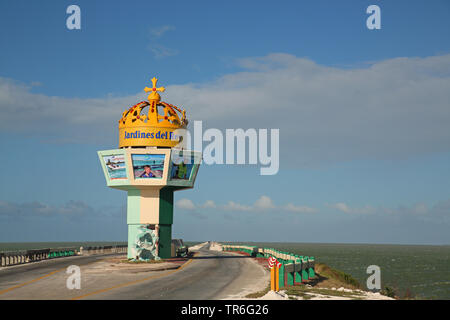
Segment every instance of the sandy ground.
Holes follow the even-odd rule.
[[[248,294],[262,291],[267,288],[270,282],[270,273],[254,259],[248,259],[249,262],[258,266],[258,270],[260,270],[258,283],[248,284],[245,286],[240,294],[226,297],[225,299],[260,300],[306,300],[304,297],[292,295],[288,295],[285,290],[281,290],[278,292],[271,291],[259,298],[245,298]],[[309,299],[307,300],[352,300],[356,299],[365,300],[394,300],[394,299],[380,294],[361,290],[353,290],[340,287],[342,288],[319,288],[336,292],[336,296],[329,294],[325,295],[312,292],[311,293],[305,292]],[[222,251],[222,247],[220,243],[215,242],[211,242],[210,250],[217,251]],[[340,296],[343,292],[347,293],[347,297]],[[197,246],[201,247],[208,243],[206,242]],[[306,288],[314,288],[309,285],[306,285]],[[246,275],[242,275],[244,279]]]
[[[217,251],[222,251],[222,245],[218,244],[220,243],[215,242],[211,242],[210,249],[210,250]]]
[[[195,251],[200,249],[208,244],[208,242],[205,242],[198,244],[194,246],[190,246],[189,249],[189,251]]]
[[[396,300],[386,296],[381,295],[380,293],[376,293],[368,292],[360,290],[351,290],[343,288],[332,288],[330,289],[337,292],[344,291],[350,293],[354,293],[354,295],[345,297],[339,296],[334,296],[330,294],[325,295],[314,293],[305,293],[311,297],[307,300],[356,300],[354,299],[363,300]],[[288,295],[284,289],[278,292],[270,291],[267,294],[257,300],[290,300],[294,299],[299,300],[306,300],[305,298],[297,296],[292,295]]]
[[[270,283],[270,275],[269,271],[260,264],[253,259],[249,258],[250,259],[242,259],[242,262],[247,264],[247,268],[242,268],[242,271],[239,276],[233,284],[233,285],[237,289],[232,291],[236,292],[240,292],[238,294],[228,295],[222,298],[225,300],[242,299],[246,296],[252,293],[261,291],[267,288]]]

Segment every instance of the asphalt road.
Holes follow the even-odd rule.
[[[103,260],[117,255],[98,255],[62,258],[5,268],[0,268],[0,299],[97,299],[101,300],[118,299],[152,299],[192,299],[197,300],[235,298],[241,296],[243,291],[250,293],[261,290],[267,285],[268,274],[250,258],[245,256],[215,251],[210,251],[207,247],[197,251],[195,256],[178,269],[161,271],[137,272],[111,272],[107,270],[99,270],[93,267]],[[80,267],[81,273],[81,289],[67,289],[66,282],[70,275],[66,273],[66,268],[71,265],[76,265]]]

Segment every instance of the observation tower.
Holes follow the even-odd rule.
[[[185,129],[188,123],[185,110],[162,101],[159,92],[165,92],[165,87],[157,87],[157,78],[152,78],[152,87],[145,87],[144,90],[149,93],[147,101],[142,101],[124,111],[119,122],[119,149],[98,151],[99,159],[105,176],[107,186],[113,188],[127,191],[128,258],[138,260],[165,259],[173,256],[172,248],[173,200],[175,191],[193,188],[200,164],[202,153],[190,150],[185,150],[181,147],[182,137],[179,129]]]

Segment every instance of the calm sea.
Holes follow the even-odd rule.
[[[245,244],[272,248],[308,256],[314,256],[318,262],[324,263],[334,268],[350,274],[355,278],[365,287],[367,278],[366,270],[369,265],[378,265],[381,270],[382,287],[387,286],[394,288],[402,297],[408,289],[415,297],[430,299],[450,299],[450,246],[406,245],[350,244],[319,244],[297,243],[275,243],[245,242]],[[126,242],[35,242],[33,243],[0,243],[0,251],[27,249],[110,245],[126,244]],[[185,241],[188,246],[198,243]]]
[[[318,244],[296,243],[258,243],[246,242],[246,244],[272,248],[307,256],[314,256],[317,262],[321,262],[352,275],[365,289],[368,276],[366,272],[368,265],[376,265],[380,267],[382,287],[387,286],[394,288],[402,297],[408,289],[416,298],[437,299],[450,299],[450,246],[408,245],[351,244]]]

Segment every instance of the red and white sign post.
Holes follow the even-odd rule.
[[[280,268],[282,264],[274,257],[270,256],[268,260],[268,265],[271,270],[271,290],[274,291],[279,291],[279,268]]]

